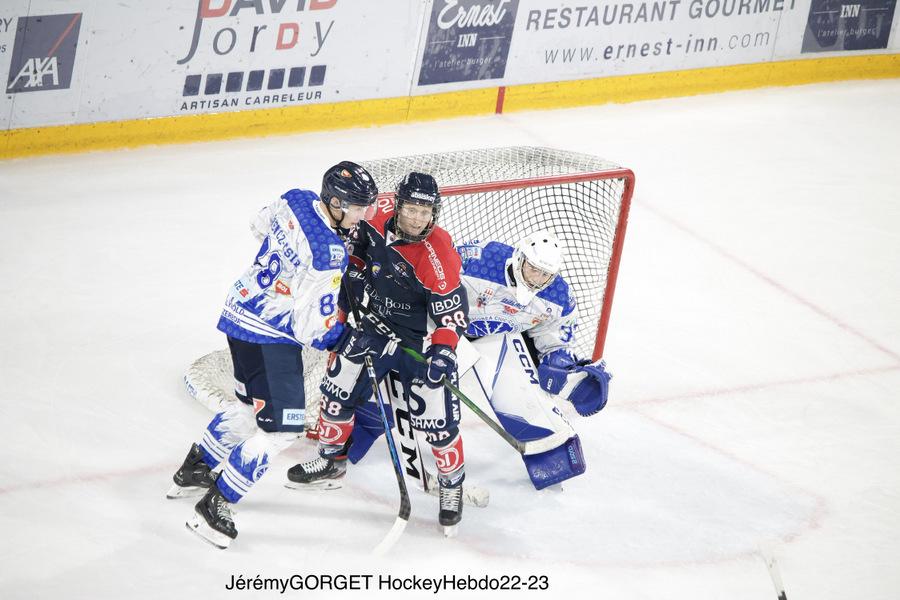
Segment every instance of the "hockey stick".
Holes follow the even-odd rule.
[[[452,393],[471,409],[478,417],[497,433],[511,446],[521,454],[531,453],[535,453],[534,446],[529,447],[527,442],[523,442],[517,439],[510,434],[499,424],[483,411],[457,387],[448,381],[446,377],[443,380],[443,385]],[[400,348],[419,362],[426,362],[425,357],[415,350],[407,347],[400,346]]]
[[[388,419],[383,398],[381,394],[371,355],[367,351],[364,358],[366,368],[372,387],[374,397],[378,406],[385,433],[386,440],[391,457],[400,492],[400,505],[397,517],[391,529],[382,541],[372,551],[377,555],[383,555],[393,546],[402,534],[410,517],[411,509],[409,494],[396,446]],[[347,295],[348,302],[357,324],[361,323],[358,307],[349,287],[344,283],[344,289]]]
[[[382,384],[385,395],[393,409],[399,445],[406,462],[406,474],[419,483],[419,488],[427,494],[434,496],[439,496],[439,484],[436,476],[424,466],[423,455],[416,432],[412,425],[409,407],[402,390],[398,392],[396,385],[401,382],[395,379],[392,371]],[[472,483],[467,480],[467,484],[464,488],[462,498],[465,505],[482,508],[489,504],[490,497],[489,490]]]
[[[457,387],[448,381],[446,377],[442,380],[444,386],[467,406],[484,422],[520,454],[527,455],[542,453],[558,446],[559,442],[552,437],[526,442],[520,441],[510,434],[498,423],[482,410]],[[425,364],[426,360],[422,354],[411,348],[397,344],[398,347],[414,358],[418,362]],[[392,334],[393,334],[389,326],[370,312],[367,312],[367,316],[374,318],[380,326]],[[360,323],[358,311],[354,311],[354,318]],[[350,305],[356,307],[355,303]]]

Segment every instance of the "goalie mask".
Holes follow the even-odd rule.
[[[393,232],[399,239],[410,242],[418,242],[426,239],[437,223],[441,208],[441,198],[437,183],[431,175],[411,171],[398,185],[395,197],[395,214],[393,224]]]
[[[335,228],[339,236],[343,239],[347,238],[350,230],[359,220],[373,217],[373,211],[378,192],[374,179],[364,167],[350,161],[343,161],[327,170],[323,178],[321,200],[326,204],[329,214],[336,224]],[[357,219],[345,225],[348,213],[352,213]]]
[[[552,233],[548,231],[540,231],[531,234],[519,241],[512,256],[512,269],[516,287],[516,300],[521,304],[526,305],[531,302],[534,296],[551,285],[556,278],[562,268],[564,248],[562,242]]]

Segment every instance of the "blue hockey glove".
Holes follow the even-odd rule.
[[[568,376],[579,363],[570,352],[564,349],[560,349],[549,353],[543,357],[538,367],[538,377],[541,388],[554,395],[559,394],[566,382]]]
[[[428,366],[425,382],[428,387],[435,388],[440,386],[445,376],[448,377],[456,370],[456,355],[454,350],[449,346],[442,344],[432,344],[426,354]]]
[[[312,341],[311,346],[316,349],[324,351],[333,351],[337,345],[345,343],[348,327],[344,323],[339,321],[320,338]]]
[[[577,377],[581,379],[568,394],[568,399],[574,406],[577,412],[582,416],[591,416],[604,408],[607,402],[609,384],[612,374],[606,371],[605,361],[601,360],[596,363],[584,365],[576,365],[573,377]]]

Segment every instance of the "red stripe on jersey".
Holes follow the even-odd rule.
[[[450,233],[436,225],[430,234],[423,242],[403,243],[391,246],[395,250],[411,265],[416,276],[423,285],[433,293],[446,294],[460,286],[461,260],[453,245]],[[387,221],[394,216],[394,211],[384,213],[379,213],[369,224],[387,240]]]
[[[453,246],[449,233],[436,226],[425,241],[395,246],[392,248],[399,253],[412,265],[417,276],[424,286],[432,292],[443,295],[449,293],[460,286],[460,277],[461,261]]]

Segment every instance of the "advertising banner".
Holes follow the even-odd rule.
[[[3,0],[0,4],[0,79],[5,87],[0,98],[0,128],[13,129],[239,111],[438,94],[453,91],[821,57],[899,51],[896,0],[368,0],[76,0]]]
[[[426,2],[373,2],[365,0],[179,0],[98,2],[90,0],[14,0],[0,8],[0,71],[6,86],[0,109],[6,128],[14,128],[255,109],[378,98],[408,96]]]
[[[812,0],[802,43],[802,52],[824,52],[883,49],[887,47],[897,0],[857,0],[852,3],[844,3],[838,0]]]
[[[422,86],[445,83],[499,79],[504,77],[517,11],[519,0],[499,0],[493,3],[485,3],[481,0],[456,0],[449,2],[440,0],[433,3],[419,73],[418,85]]]
[[[896,40],[889,40],[896,0],[850,0],[859,4],[842,4],[840,0],[564,0],[555,3],[541,0],[433,0],[425,45],[417,68],[418,76],[413,95],[494,85],[516,85],[725,66],[802,58],[810,52],[872,50],[898,47]]]

